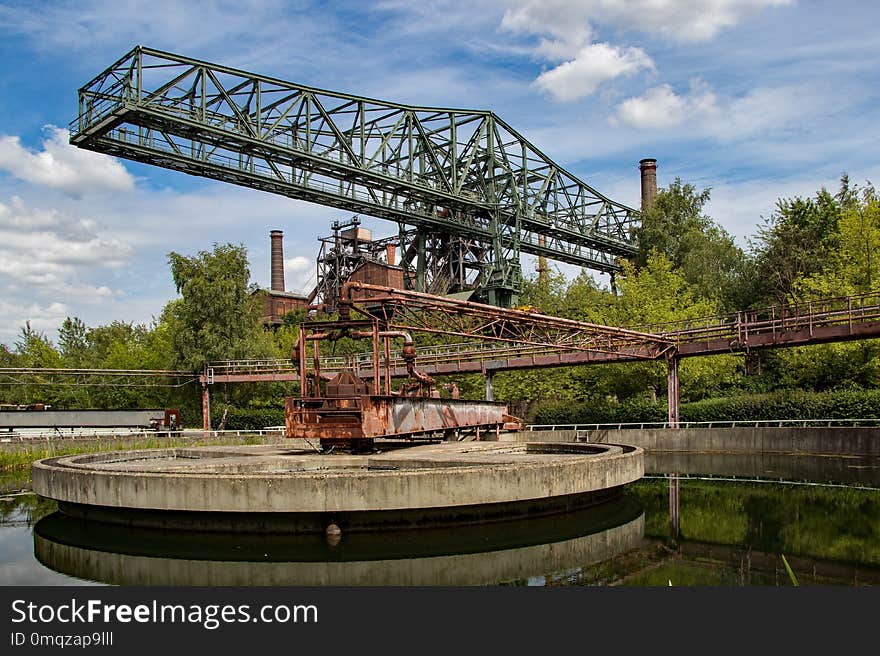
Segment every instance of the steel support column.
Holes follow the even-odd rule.
[[[203,430],[207,432],[211,431],[210,404],[210,395],[208,385],[204,382],[202,385],[202,403],[203,425]]]
[[[669,428],[677,429],[679,426],[679,381],[678,366],[679,358],[674,355],[667,358],[668,370],[668,420]]]
[[[426,268],[427,264],[426,241],[425,233],[420,230],[417,235],[416,240],[417,248],[416,271],[416,279],[415,288],[417,292],[426,292]]]
[[[680,479],[676,473],[669,474],[669,507],[670,529],[670,539],[672,546],[677,546],[680,534]]]
[[[485,381],[485,400],[490,401],[494,401],[494,372],[490,370],[486,370],[484,373]]]

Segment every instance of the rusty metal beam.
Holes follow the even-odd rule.
[[[753,332],[739,340],[735,336],[699,338],[695,335],[689,337],[692,341],[679,342],[678,351],[680,357],[689,357],[727,353],[744,352],[751,350],[790,347],[817,344],[880,338],[880,320],[864,324],[848,324],[803,326],[799,329],[769,330],[765,332]]]
[[[584,322],[519,310],[499,308],[495,306],[416,292],[350,281],[343,285],[339,302],[341,315],[350,317],[352,313],[371,318],[392,328],[423,332],[567,351],[582,351],[613,354],[627,352],[628,356],[653,359],[667,353],[674,346],[671,339],[651,333]]]

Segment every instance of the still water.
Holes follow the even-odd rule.
[[[672,455],[646,457],[647,478],[627,487],[621,498],[587,510],[526,520],[459,528],[344,535],[340,543],[331,546],[322,536],[250,535],[133,529],[71,519],[56,512],[53,503],[32,494],[12,493],[0,499],[0,585],[96,584],[149,585],[718,585],[793,585],[781,559],[784,554],[799,584],[880,585],[880,459],[782,456]]]

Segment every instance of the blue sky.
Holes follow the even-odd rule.
[[[288,289],[307,289],[313,282],[317,239],[345,212],[84,152],[67,145],[65,126],[76,116],[76,90],[137,43],[309,85],[401,102],[493,110],[554,159],[606,195],[637,208],[639,195],[638,159],[656,156],[661,187],[676,177],[713,191],[708,213],[744,245],[781,197],[812,195],[822,185],[833,189],[844,171],[857,183],[878,179],[879,11],[875,2],[826,3],[789,0],[514,0],[341,2],[84,0],[35,3],[0,1],[0,341],[11,345],[25,320],[54,339],[56,327],[70,314],[96,326],[117,319],[147,323],[174,294],[166,257],[170,250],[191,254],[219,242],[243,243],[249,251],[253,281],[268,285],[269,229],[284,229]],[[393,224],[365,218],[376,234],[392,234]]]

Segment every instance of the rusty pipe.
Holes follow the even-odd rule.
[[[329,338],[332,333],[322,332],[320,333],[313,333],[305,337],[306,341],[311,341]],[[293,350],[291,360],[296,364],[299,360],[300,339],[297,339],[293,346]]]
[[[415,365],[416,353],[413,339],[410,333],[400,330],[385,330],[378,333],[379,337],[395,337],[404,339],[404,346],[402,350],[402,354],[406,367],[408,375],[427,385],[434,385],[435,381],[432,377],[415,369]]]
[[[405,346],[413,346],[413,339],[410,333],[400,330],[387,330],[385,331],[381,331],[377,334],[381,337],[395,337],[404,338]]]

